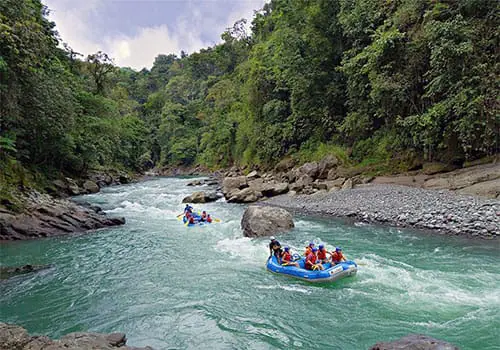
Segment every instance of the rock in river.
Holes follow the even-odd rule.
[[[244,213],[241,222],[241,226],[246,237],[252,237],[269,236],[277,232],[285,232],[294,227],[294,224],[292,216],[289,212],[281,208],[267,206],[265,207],[254,205],[247,207]]]
[[[45,349],[56,350],[81,349],[79,350],[91,349],[110,350],[114,349],[133,350],[152,350],[152,347],[139,348],[126,346],[126,337],[124,333],[113,333],[109,334],[91,333],[87,333],[77,332],[68,334],[57,340],[53,340],[45,336],[30,336],[26,330],[19,326],[0,322],[0,350],[10,350],[14,349],[23,350],[40,350]]]
[[[25,274],[47,269],[52,267],[52,265],[25,265],[21,266],[0,266],[0,280],[7,279],[14,276],[22,274]]]
[[[202,191],[198,191],[200,192],[195,192],[191,195],[184,198],[182,202],[185,203],[205,203],[215,201],[220,197],[214,192],[207,193]]]
[[[120,225],[125,223],[125,218],[115,218],[106,216],[99,208],[87,208],[71,201],[60,199],[55,199],[47,195],[36,192],[31,192],[25,200],[27,202],[25,211],[21,213],[15,213],[5,209],[0,208],[0,240],[22,240],[53,236],[64,235],[76,232],[81,232],[111,226]]]
[[[459,348],[449,343],[423,335],[418,335],[412,334],[391,342],[381,342],[374,345],[369,350],[434,350],[459,350]]]

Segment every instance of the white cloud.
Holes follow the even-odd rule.
[[[217,20],[204,12],[202,4],[218,11],[217,5],[221,5],[214,1],[209,3],[189,1],[186,13],[179,14],[175,23],[163,24],[158,26],[138,27],[133,34],[125,34],[103,35],[97,32],[93,20],[100,16],[105,4],[103,0],[87,0],[83,1],[65,0],[42,0],[51,10],[50,19],[54,21],[63,41],[68,43],[74,51],[87,55],[100,50],[109,54],[118,66],[128,66],[139,70],[145,67],[150,69],[155,57],[159,54],[167,54],[172,53],[179,54],[181,50],[192,53],[220,41],[219,36],[227,28],[232,26],[234,22],[242,18],[247,18],[250,22],[254,11],[262,7],[266,0],[254,0],[238,1],[233,9],[224,20]],[[210,37],[210,42],[206,42],[201,38],[205,38]]]
[[[173,36],[166,25],[155,27],[141,28],[137,34],[133,36],[111,37],[106,38],[105,41],[109,55],[114,58],[116,64],[120,66],[127,66],[139,70],[145,67],[150,68],[155,57],[160,53],[172,53],[179,54],[181,50],[192,52],[204,46],[204,43],[197,37],[188,33],[180,35],[175,32]]]
[[[69,44],[75,51],[86,55],[105,48],[99,43],[89,39],[92,30],[90,25],[87,20],[98,9],[101,4],[98,0],[92,0],[80,1],[76,3],[70,0],[44,0],[43,2],[49,7],[50,11],[49,19],[56,23],[56,27],[63,41]]]

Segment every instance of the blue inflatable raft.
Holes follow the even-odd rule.
[[[322,265],[326,268],[323,270],[319,270],[313,271],[305,269],[305,258],[296,261],[300,267],[290,266],[284,266],[279,264],[275,256],[271,258],[269,258],[266,265],[267,270],[276,273],[290,276],[311,282],[332,282],[350,276],[354,276],[357,272],[357,264],[353,261],[349,261],[341,262],[332,266],[331,262]]]
[[[211,222],[201,220],[201,214],[199,213],[193,212],[192,215],[195,221],[195,223],[189,224],[188,225],[186,216],[184,216],[178,215],[177,217],[178,219],[183,221],[184,225],[190,227],[194,226],[198,226],[202,225],[211,224]],[[221,219],[216,218],[212,218],[212,222],[220,223],[221,221]]]

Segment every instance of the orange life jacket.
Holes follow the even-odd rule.
[[[334,251],[336,252],[332,252],[332,261],[337,263],[338,262],[343,261],[341,260],[345,259],[342,253],[343,252],[338,252]]]
[[[324,249],[318,251],[318,258],[322,260],[327,258],[327,252],[325,248],[322,248]]]

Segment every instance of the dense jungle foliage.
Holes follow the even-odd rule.
[[[136,71],[115,66],[103,51],[83,58],[62,42],[47,16],[48,11],[39,0],[3,0],[0,4],[0,162],[44,172],[59,171],[77,175],[98,166],[112,166],[137,170],[150,165],[203,165],[213,168],[235,164],[271,166],[287,155],[304,161],[332,153],[350,160],[354,165],[393,162],[410,168],[419,160],[461,164],[466,161],[497,153],[499,149],[498,77],[499,73],[499,2],[479,0],[272,0],[254,15],[250,32],[241,20],[222,34],[222,44],[189,55],[158,55],[151,70]]]

